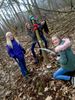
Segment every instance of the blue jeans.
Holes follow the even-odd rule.
[[[23,76],[27,76],[26,75],[28,71],[26,67],[26,65],[24,57],[20,58],[16,58],[18,59],[18,61],[16,60],[19,66]]]
[[[61,67],[61,68],[58,69],[53,75],[54,78],[60,80],[70,80],[71,76],[65,75],[67,72],[72,72],[68,70],[66,70]]]

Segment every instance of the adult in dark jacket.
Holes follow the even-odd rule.
[[[19,41],[15,38],[11,32],[7,32],[6,35],[6,42],[7,40],[6,48],[8,53],[10,57],[14,58],[15,60],[18,64],[21,70],[22,74],[24,77],[28,74],[28,70],[27,70],[24,56],[25,52],[24,48],[20,45]]]

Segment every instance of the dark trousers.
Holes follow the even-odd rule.
[[[34,50],[36,44],[38,43],[39,47],[40,47],[39,43],[37,41],[33,43],[32,44],[31,49],[33,56],[35,59],[36,61],[37,59],[36,54]],[[45,37],[43,36],[45,35],[42,35],[40,36],[43,41],[45,45],[45,48],[48,48],[47,43],[47,41]],[[40,49],[40,54],[42,54],[41,50]]]
[[[16,58],[19,60],[16,60],[19,66],[23,76],[26,76],[27,72],[28,72],[26,66],[25,58],[23,57],[19,58]]]
[[[34,48],[35,50],[35,45],[38,43],[39,48],[40,47],[39,43],[36,41],[37,42],[32,43],[31,50],[32,53],[36,63],[38,63],[38,58],[37,60],[36,54]],[[40,49],[40,54],[42,54],[41,50]]]

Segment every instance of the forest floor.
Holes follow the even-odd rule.
[[[50,69],[47,69],[45,61],[42,61],[42,59],[38,54],[39,54],[37,46],[36,47],[37,54],[39,58],[40,60],[40,64],[36,65],[34,64],[34,60],[30,50],[30,44],[31,46],[30,38],[24,34],[20,35],[22,36],[18,35],[18,37],[20,41],[23,45],[23,46],[26,50],[26,54],[25,55],[26,59],[26,63],[27,67],[31,72],[31,77],[30,79],[26,81],[24,77],[22,77],[22,76],[19,69],[18,65],[16,64],[14,60],[9,57],[6,51],[5,45],[5,39],[2,37],[0,40],[0,100],[75,100],[75,88],[68,82],[61,81],[53,79],[53,75],[52,77],[54,71],[57,70],[57,66],[56,63],[53,58],[49,55],[49,60],[52,64]],[[74,47],[75,41],[75,14],[73,11],[72,13],[64,14],[63,13],[61,17],[59,13],[58,20],[54,19],[49,21],[49,24],[48,22],[50,33],[47,35],[45,34],[47,38],[49,46],[50,49],[51,47],[51,43],[50,39],[52,35],[57,33],[57,32],[63,36],[69,36],[71,38],[73,46],[72,44],[72,47],[75,52],[75,45]]]

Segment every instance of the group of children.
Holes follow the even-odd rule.
[[[72,82],[73,79],[74,81],[74,77],[69,74],[68,76],[68,73],[73,72],[75,71],[75,55],[74,55],[72,50],[71,49],[71,42],[68,38],[62,39],[61,39],[56,35],[52,37],[52,43],[54,46],[55,47],[54,50],[56,53],[57,57],[56,59],[58,63],[59,61],[60,67],[55,73],[54,71],[53,77],[56,79],[60,80],[64,80]],[[25,51],[24,49],[19,42],[13,35],[13,33],[9,32],[7,32],[6,35],[7,46],[6,44],[7,51],[10,57],[14,58],[15,60],[18,64],[21,70],[23,76],[26,77],[29,73],[27,67],[26,68],[25,58],[24,53],[25,55]],[[35,62],[35,64],[39,63],[39,61],[34,50],[36,44],[38,44],[39,48],[40,46],[40,45],[38,41],[35,33],[34,26],[28,23],[25,23],[25,26],[27,30],[28,34],[32,39],[31,51],[33,55]],[[49,30],[47,26],[47,24],[45,20],[43,20],[39,23],[38,24],[35,20],[35,22],[38,26],[37,29],[41,39],[41,41],[42,39],[45,45],[45,48],[48,48],[47,41],[43,33],[43,28],[44,30],[44,32],[48,34]],[[40,55],[42,55],[42,51],[40,49]]]
[[[31,52],[32,52],[35,62],[36,65],[37,63],[38,65],[39,61],[37,57],[34,49],[35,49],[35,46],[37,43],[40,49],[40,45],[37,39],[35,31],[35,26],[32,26],[28,23],[26,23],[25,26],[27,30],[28,35],[32,38]],[[46,24],[46,21],[42,21],[41,23],[36,23],[36,22],[35,20],[35,24],[38,25],[37,29],[41,39],[45,45],[45,48],[49,48],[48,47],[47,41],[43,33],[43,28],[44,30],[45,28],[43,27],[47,26],[46,27],[48,26],[44,24]],[[41,49],[40,51],[40,55],[42,55]],[[49,32],[48,30],[47,33]],[[47,32],[45,30],[44,31]],[[48,29],[48,28],[47,27],[47,29]]]

